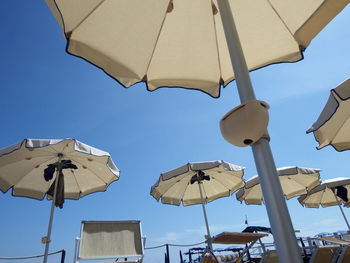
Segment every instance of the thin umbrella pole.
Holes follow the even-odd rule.
[[[206,211],[204,203],[205,201],[203,197],[203,195],[201,187],[202,182],[199,179],[198,181],[199,190],[200,194],[202,207],[205,220],[206,227],[207,231],[208,239],[208,245],[210,250],[212,251],[213,248],[212,247],[211,235],[210,232],[208,222]]]
[[[278,176],[269,143],[268,138],[261,138],[259,141],[252,145],[252,149],[267,210],[277,250],[278,256],[281,262],[288,263],[303,263],[288,210]],[[228,0],[219,0],[218,4],[226,38],[230,55],[231,61],[235,75],[236,81],[241,103],[256,99],[250,78],[248,69],[240,42],[231,10]]]
[[[59,155],[58,158],[57,168],[55,181],[54,192],[53,198],[51,206],[49,223],[48,228],[45,245],[45,249],[43,263],[47,263],[48,254],[49,250],[49,245],[51,241],[51,233],[53,221],[54,211],[55,207],[55,203],[57,192],[58,181],[60,174],[62,170],[62,165],[61,161],[62,157],[63,156]]]
[[[338,198],[334,191],[333,192],[334,195],[338,205],[345,221],[349,230],[350,230],[350,226],[348,221],[343,210],[341,206],[341,203]]]

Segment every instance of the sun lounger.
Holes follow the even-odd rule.
[[[337,263],[349,263],[350,261],[350,246],[346,246],[342,248],[340,252],[339,256],[336,262]]]
[[[309,263],[335,263],[340,251],[340,246],[319,246],[315,248],[314,247]]]
[[[119,262],[128,263],[142,262],[144,251],[144,238],[142,237],[140,221],[133,221],[129,220],[127,221],[82,221],[81,234],[80,238],[77,238],[74,260],[75,263],[86,260],[114,260]]]
[[[272,251],[267,251],[262,258],[259,263],[279,263],[278,257],[277,256],[277,252],[274,250],[270,250]]]
[[[320,240],[335,244],[342,246],[339,250],[338,253],[339,254],[338,257],[334,262],[339,263],[349,263],[350,261],[350,241],[333,237],[323,237],[321,238],[317,238]]]

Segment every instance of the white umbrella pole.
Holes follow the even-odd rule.
[[[62,156],[59,155],[58,158],[59,158],[58,161],[56,175],[57,175],[55,179],[54,193],[52,202],[51,206],[49,223],[48,228],[47,235],[48,236],[44,237],[45,241],[45,249],[43,263],[47,263],[48,256],[49,250],[49,245],[51,241],[51,233],[53,221],[55,205],[55,202],[57,193],[58,179],[60,172],[62,169],[61,162]]]
[[[345,221],[350,232],[350,226],[348,221],[343,210],[341,206],[341,203],[338,198],[334,191],[333,192],[333,193],[336,199],[338,205]]]
[[[208,238],[207,239],[209,248],[211,251],[213,250],[212,245],[211,235],[210,232],[208,222],[206,211],[204,203],[205,203],[205,199],[204,201],[201,185],[203,183],[199,180],[198,179],[199,193],[200,191],[201,201],[203,202],[201,202],[206,226]]]
[[[268,138],[261,138],[259,141],[252,145],[252,149],[267,210],[280,262],[289,263],[303,263],[288,210],[278,176],[269,143]],[[239,95],[242,103],[247,101],[256,99],[249,75],[249,73],[231,10],[230,5],[228,0],[218,0],[218,4],[230,55],[231,61],[235,75]]]

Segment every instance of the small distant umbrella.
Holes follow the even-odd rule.
[[[293,166],[287,167],[278,168],[277,171],[282,188],[284,194],[287,199],[304,194],[309,190],[315,187],[320,184],[320,178],[319,169],[306,168]],[[246,181],[244,188],[240,189],[236,194],[237,199],[242,202],[244,201],[246,205],[253,204],[258,205],[262,204],[263,200],[263,196],[258,176],[255,176]]]
[[[32,198],[42,200],[46,197],[54,200],[52,203],[47,236],[42,239],[45,246],[44,262],[47,262],[54,210],[55,205],[62,208],[64,199],[78,199],[93,192],[105,191],[109,184],[119,179],[119,171],[110,157],[109,153],[99,150],[73,139],[53,140],[25,139],[22,142],[0,150],[0,190],[5,193],[12,188],[12,195]]]
[[[342,151],[350,149],[350,79],[347,80],[334,89],[331,90],[331,94],[328,99],[327,103],[324,108],[317,120],[307,131],[307,133],[313,132],[316,140],[319,144],[318,149],[320,149],[328,145],[332,145],[337,151]]]
[[[157,200],[165,204],[179,205],[182,203],[184,206],[196,204],[202,204],[203,211],[207,230],[208,240],[208,244],[211,249],[211,238],[205,207],[205,202],[210,202],[221,197],[229,196],[244,185],[242,178],[243,176],[243,167],[235,165],[222,161],[212,161],[210,162],[206,162],[190,163],[162,174],[156,183],[151,189],[151,195]]]
[[[344,219],[350,231],[350,226],[348,221],[340,204],[344,204],[350,201],[350,178],[333,178],[335,179],[325,180],[321,184],[310,191],[306,194],[299,197],[298,200],[302,205],[308,208],[319,208],[320,206],[325,207],[333,206],[338,205],[340,209]]]

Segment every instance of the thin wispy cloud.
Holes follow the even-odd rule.
[[[174,232],[169,232],[164,235],[166,236],[156,238],[154,239],[155,241],[163,244],[164,243],[175,243],[181,241],[182,238],[183,240],[183,235],[182,233]]]
[[[326,218],[319,221],[310,223],[303,226],[301,226],[301,233],[299,233],[303,236],[314,236],[322,232],[328,232],[332,233],[339,230],[346,229],[346,225],[344,221],[339,219],[340,218]]]

